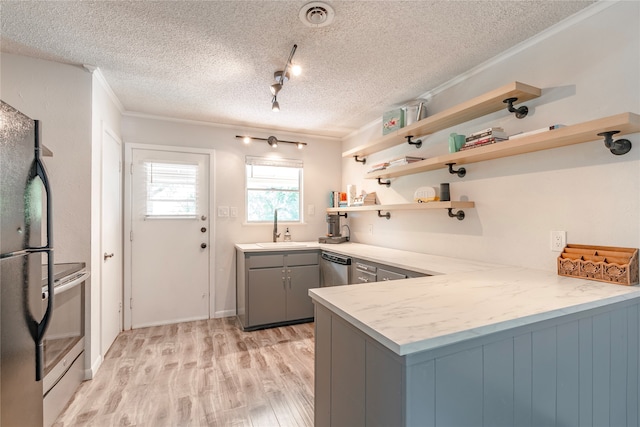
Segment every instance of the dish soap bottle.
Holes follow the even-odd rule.
[[[289,229],[287,226],[284,236],[284,241],[286,242],[290,242],[291,240],[291,235],[289,231]]]

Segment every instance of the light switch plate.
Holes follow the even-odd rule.
[[[236,218],[238,215],[238,208],[236,207],[230,207],[230,216],[234,218]]]
[[[218,217],[228,217],[229,215],[229,207],[227,206],[219,206],[218,209]]]

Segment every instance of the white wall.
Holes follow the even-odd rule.
[[[389,189],[363,177],[368,168],[348,159],[343,159],[342,188],[349,184],[357,184],[358,188],[376,192],[383,203],[411,202],[415,188],[451,182],[452,200],[468,199],[476,202],[476,209],[465,209],[467,216],[464,222],[449,218],[444,211],[394,211],[390,220],[377,218],[375,211],[349,215],[349,222],[356,241],[395,248],[550,270],[555,270],[556,253],[550,251],[550,230],[566,230],[569,243],[640,247],[640,134],[628,136],[635,147],[626,156],[613,156],[604,146],[601,140],[573,146],[468,165],[466,177],[461,179],[443,170],[423,173],[394,179]],[[423,147],[418,150],[405,145],[368,156],[367,166],[404,155],[436,156],[447,152],[447,135],[452,132],[466,134],[491,126],[503,126],[508,134],[531,130],[558,123],[569,125],[628,111],[640,114],[640,2],[599,3],[578,19],[503,55],[469,74],[466,79],[434,95],[427,108],[430,115],[513,81],[518,81],[542,88],[542,97],[525,103],[530,109],[529,117],[519,120],[504,110],[423,138]],[[345,140],[343,150],[362,144],[381,135],[381,124],[363,130]],[[373,235],[368,234],[369,224],[373,225]]]
[[[211,310],[212,317],[235,315],[235,243],[260,242],[271,241],[272,225],[248,225],[244,223],[245,211],[245,155],[260,156],[280,156],[284,158],[302,159],[304,163],[304,186],[303,190],[305,223],[288,225],[294,241],[316,241],[318,237],[326,233],[325,211],[329,192],[340,187],[341,176],[341,143],[337,140],[246,128],[240,129],[228,126],[218,126],[201,123],[128,115],[124,115],[122,123],[122,134],[125,144],[133,143],[178,146],[215,149],[215,168],[213,196],[216,206],[238,207],[238,218],[218,218],[213,211],[210,216],[215,222],[215,281],[214,285],[215,305]],[[290,144],[282,144],[274,150],[265,142],[256,141],[247,146],[234,136],[246,134],[257,137],[266,137],[273,135],[282,140],[300,141],[309,143],[302,151]],[[315,215],[307,215],[309,205],[314,205]]]
[[[91,150],[91,75],[83,68],[11,54],[1,53],[0,58],[0,93],[3,100],[32,118],[41,120],[42,143],[53,151],[54,156],[45,158],[45,165],[52,185],[53,197],[55,263],[84,261],[90,267],[90,244]]]

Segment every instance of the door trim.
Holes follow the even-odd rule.
[[[118,144],[119,150],[119,161],[121,169],[119,172],[120,179],[119,186],[119,193],[121,206],[119,210],[121,230],[118,231],[122,234],[124,227],[123,219],[124,215],[124,211],[122,210],[123,184],[122,174],[123,158],[122,154],[123,142],[119,135],[106,123],[102,120],[101,149],[100,194],[101,194],[100,207],[100,254],[106,253],[105,243],[101,236],[104,231],[104,219],[103,215],[104,211],[104,193],[105,189],[104,176],[105,140],[105,135],[109,135]],[[99,354],[103,360],[108,350],[104,348],[103,331],[104,320],[103,315],[104,289],[104,277],[103,260],[101,255],[99,264],[100,284],[100,302],[99,313],[100,323],[99,328],[100,332],[99,339]],[[121,272],[120,285],[124,287],[124,258],[122,258],[123,268]],[[121,291],[119,304],[124,308],[124,303],[123,298],[124,292]],[[121,313],[119,325],[119,332],[122,331],[123,322],[122,313]],[[123,234],[121,235],[122,243],[124,240]]]
[[[132,293],[132,268],[131,264],[132,252],[132,243],[130,237],[132,229],[131,219],[132,199],[132,176],[131,172],[133,153],[134,149],[201,154],[209,155],[209,225],[210,229],[209,262],[209,304],[208,317],[213,319],[215,311],[215,274],[216,266],[215,262],[216,220],[214,213],[216,194],[214,183],[215,169],[215,150],[200,148],[125,142],[124,179],[125,188],[124,193],[124,291],[123,305],[124,319],[124,330],[130,330],[132,325],[132,318],[130,304]]]

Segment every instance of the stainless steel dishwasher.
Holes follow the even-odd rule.
[[[351,259],[350,257],[323,251],[321,254],[321,261],[320,265],[321,275],[321,287],[345,285],[350,284],[350,271]]]

